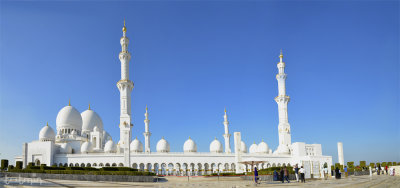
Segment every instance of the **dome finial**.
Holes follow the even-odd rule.
[[[216,140],[217,140],[216,136],[215,139]]]
[[[282,62],[283,56],[282,50],[281,48],[279,59],[280,57],[280,62]]]
[[[89,101],[88,110],[91,110],[90,103]]]
[[[127,32],[126,31],[125,19],[124,17],[124,21],[123,32]]]
[[[69,97],[69,102],[68,106],[71,106],[71,99]]]
[[[46,126],[48,126],[48,121],[47,124]]]
[[[225,107],[224,111],[226,114],[227,110],[226,112],[226,107]]]
[[[148,107],[146,103],[146,113],[148,111]]]

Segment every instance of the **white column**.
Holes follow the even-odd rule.
[[[150,120],[148,118],[148,109],[146,104],[146,111],[144,115],[145,115],[145,121],[144,119],[145,127],[145,132],[143,134],[145,138],[145,153],[149,153],[151,152],[150,147],[150,139],[151,133],[149,131],[149,124]]]
[[[338,150],[338,160],[340,164],[341,165],[343,166],[344,165],[344,161],[343,148],[343,144],[342,142],[338,142],[337,144]]]
[[[274,98],[278,105],[279,121],[278,129],[279,133],[279,145],[282,145],[287,146],[291,145],[291,138],[290,125],[288,121],[288,116],[287,105],[290,100],[290,97],[286,95],[285,81],[287,76],[284,71],[285,67],[285,63],[283,62],[283,58],[282,51],[279,57],[280,57],[280,62],[278,62],[277,67],[279,71],[279,72],[276,76],[276,78],[278,82],[278,96]]]
[[[241,162],[241,133],[239,132],[234,132],[234,138],[235,154],[235,172],[238,173],[236,174],[243,173],[243,166],[238,162]]]
[[[227,118],[228,118],[226,111],[226,109],[223,111],[225,112],[224,117],[224,123],[223,121],[225,133],[223,136],[225,141],[225,153],[231,153],[230,142],[230,137],[231,135],[229,133],[229,123]]]
[[[121,80],[117,82],[117,86],[120,92],[120,122],[119,126],[120,130],[120,134],[121,148],[123,148],[124,156],[124,166],[129,167],[130,165],[130,150],[131,132],[131,128],[133,125],[131,122],[131,92],[133,88],[133,82],[129,78],[129,63],[131,56],[127,49],[130,40],[126,37],[126,33],[125,20],[124,22],[123,32],[123,36],[120,40],[122,50],[119,54],[119,58],[121,63]]]

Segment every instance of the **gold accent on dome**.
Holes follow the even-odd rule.
[[[283,58],[283,56],[282,49],[281,49],[279,58]]]
[[[127,28],[126,30],[125,20],[124,18],[124,21],[123,32],[126,32]]]
[[[89,101],[88,110],[91,110],[90,103]]]
[[[71,106],[71,99],[69,99],[69,103],[68,106]]]
[[[146,113],[148,110],[147,104],[146,103]]]

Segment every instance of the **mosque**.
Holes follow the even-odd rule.
[[[121,78],[116,85],[120,92],[120,139],[117,143],[104,129],[101,117],[90,107],[85,111],[81,113],[70,104],[62,108],[59,112],[56,119],[56,131],[47,124],[40,130],[38,140],[23,144],[21,156],[15,157],[16,161],[23,161],[24,167],[29,163],[63,166],[76,166],[100,168],[106,166],[121,166],[137,168],[142,171],[150,171],[166,175],[201,175],[219,172],[233,172],[240,173],[251,170],[251,166],[242,162],[254,160],[263,162],[257,165],[259,169],[271,167],[290,166],[297,164],[304,166],[306,170],[306,177],[319,177],[319,173],[324,164],[332,166],[332,156],[322,156],[321,144],[307,144],[303,142],[292,142],[290,125],[288,121],[287,107],[290,97],[286,95],[285,81],[286,77],[282,51],[279,57],[281,61],[277,62],[278,73],[276,77],[278,84],[278,96],[274,98],[278,105],[279,117],[278,133],[279,137],[279,144],[276,150],[272,149],[264,140],[258,144],[254,143],[248,148],[241,138],[240,132],[234,132],[233,152],[231,148],[228,116],[226,110],[223,117],[224,133],[224,145],[217,139],[212,140],[209,147],[210,151],[205,153],[197,152],[197,146],[194,140],[189,137],[183,145],[183,152],[171,152],[169,142],[163,138],[156,144],[156,151],[150,151],[150,138],[151,134],[149,125],[150,121],[147,107],[146,107],[144,123],[145,128],[144,137],[144,146],[137,138],[132,141],[131,130],[133,126],[131,118],[131,93],[135,85],[129,78],[129,63],[132,55],[128,52],[129,40],[126,35],[127,30],[124,21],[123,34],[120,40],[122,49],[119,55],[121,66]]]

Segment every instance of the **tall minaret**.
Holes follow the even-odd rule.
[[[145,121],[144,119],[145,127],[145,132],[143,134],[145,138],[145,153],[149,153],[151,152],[150,147],[150,139],[151,133],[149,131],[149,124],[150,120],[148,118],[148,109],[146,104],[146,111],[144,115],[145,115]]]
[[[288,121],[288,118],[287,105],[290,100],[290,97],[286,95],[285,81],[287,76],[284,71],[285,67],[285,63],[281,60],[283,60],[283,55],[281,50],[281,53],[279,57],[280,58],[280,62],[278,62],[277,67],[279,71],[279,72],[276,76],[278,83],[279,94],[275,99],[278,105],[279,119],[279,123],[278,127],[279,133],[279,141],[278,152],[281,153],[287,153],[288,147],[281,147],[283,146],[287,146],[291,145],[291,136],[290,125]]]
[[[120,130],[120,146],[123,150],[124,154],[124,166],[129,168],[130,164],[130,150],[131,132],[131,128],[133,125],[131,122],[131,92],[134,86],[133,82],[129,78],[129,63],[131,56],[127,50],[129,42],[129,40],[126,36],[126,32],[125,19],[124,22],[124,26],[122,29],[123,33],[123,37],[121,37],[120,42],[122,50],[119,54],[119,58],[121,63],[121,80],[117,82],[117,86],[120,92],[120,122],[119,126]]]
[[[228,117],[226,111],[226,107],[224,111],[225,112],[224,117],[224,123],[223,121],[225,133],[223,136],[225,140],[225,153],[231,153],[230,142],[230,137],[231,135],[229,133],[229,129],[228,124],[229,126]]]

